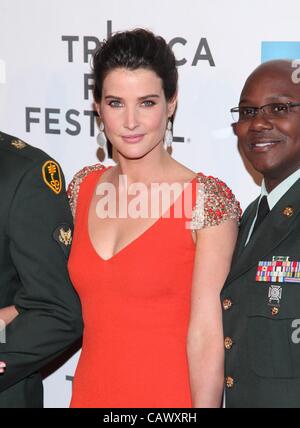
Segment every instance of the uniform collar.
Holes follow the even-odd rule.
[[[289,176],[277,186],[269,193],[268,193],[266,188],[264,179],[263,179],[261,187],[261,193],[260,200],[263,196],[267,196],[268,204],[271,211],[274,207],[289,189],[295,184],[298,179],[300,179],[300,169],[299,169]]]

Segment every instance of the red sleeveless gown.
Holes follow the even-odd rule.
[[[97,254],[90,240],[88,232],[88,213],[91,200],[97,182],[105,169],[90,173],[81,184],[77,203],[75,227],[72,248],[69,261],[70,276],[82,302],[84,323],[83,347],[74,380],[71,407],[191,407],[191,399],[186,345],[187,333],[190,311],[190,298],[195,251],[195,246],[190,230],[186,228],[187,218],[171,218],[175,203],[171,208],[170,218],[161,217],[144,233],[110,259],[106,261]],[[196,200],[196,178],[190,184],[192,188],[192,199]]]

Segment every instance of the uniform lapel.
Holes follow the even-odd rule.
[[[239,239],[240,243],[240,249],[234,262],[230,273],[226,281],[225,286],[247,271],[267,254],[277,247],[279,243],[289,235],[296,226],[296,221],[300,211],[300,180],[298,180],[280,200],[270,212],[253,235],[246,247],[243,248],[249,232],[255,213],[256,203],[251,211],[245,223],[244,231]],[[289,206],[294,210],[293,216],[289,217],[283,214],[284,209]]]

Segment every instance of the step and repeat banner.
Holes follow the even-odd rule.
[[[69,182],[76,171],[87,165],[95,164],[100,160],[107,164],[113,163],[109,153],[99,153],[96,138],[98,131],[93,108],[90,62],[92,52],[99,43],[116,31],[141,27],[147,28],[164,37],[172,47],[177,58],[179,71],[179,102],[174,127],[173,157],[194,170],[217,176],[227,182],[241,202],[243,208],[258,195],[260,177],[254,176],[239,154],[235,137],[232,132],[230,109],[238,104],[240,92],[246,77],[262,61],[278,57],[300,58],[300,38],[299,25],[300,5],[299,0],[253,0],[249,2],[241,0],[146,0],[47,0],[0,0],[0,129],[44,150],[59,161]],[[67,407],[70,400],[73,376],[80,351],[77,347],[71,357],[67,356],[47,370],[45,381],[45,407]]]

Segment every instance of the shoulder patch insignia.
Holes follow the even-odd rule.
[[[70,249],[72,241],[72,229],[70,225],[66,223],[58,226],[53,233],[53,236],[54,240],[58,243],[60,247],[66,256],[67,258],[69,255]]]
[[[14,139],[11,143],[11,145],[15,147],[15,148],[20,150],[26,147],[27,145],[26,143],[19,139]]]
[[[42,173],[43,179],[46,184],[55,194],[59,194],[61,192],[62,188],[62,181],[60,168],[59,165],[54,161],[50,160],[46,162],[45,162],[42,168]]]

